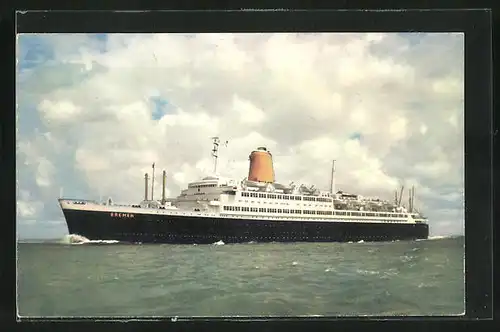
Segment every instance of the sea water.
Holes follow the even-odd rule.
[[[72,234],[61,240],[38,243],[18,243],[18,312],[20,316],[68,317],[157,316],[307,316],[316,315],[339,316],[376,315],[461,315],[464,311],[464,237],[438,238],[416,241],[345,243],[269,243],[225,244],[220,241],[212,245],[122,244],[116,241],[92,241]]]

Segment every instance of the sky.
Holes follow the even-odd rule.
[[[68,233],[57,200],[61,192],[65,198],[104,199],[110,197],[116,202],[137,203],[143,199],[144,174],[156,165],[155,193],[161,194],[161,170],[167,171],[167,196],[174,197],[192,181],[212,173],[211,136],[218,136],[229,144],[221,148],[218,169],[221,175],[241,180],[248,175],[248,156],[257,146],[265,146],[272,152],[277,182],[287,184],[292,182],[329,190],[332,159],[336,160],[335,189],[393,200],[395,190],[404,185],[403,202],[408,200],[407,189],[414,185],[416,193],[415,206],[428,217],[431,235],[464,235],[464,35],[459,33],[381,33],[282,33],[276,34],[255,33],[251,34],[19,34],[17,40],[17,229],[19,238],[58,238]]]

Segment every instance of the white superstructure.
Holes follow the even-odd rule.
[[[249,176],[241,181],[217,176],[209,176],[188,184],[175,199],[168,200],[164,197],[166,176],[163,172],[163,196],[161,200],[148,200],[148,174],[145,175],[145,199],[138,205],[118,205],[109,200],[104,203],[80,200],[80,201],[60,199],[61,208],[72,210],[92,210],[123,214],[125,218],[136,213],[227,218],[337,222],[396,223],[424,223],[428,220],[413,207],[414,191],[410,190],[408,210],[401,203],[403,188],[394,202],[374,198],[366,198],[360,195],[338,191],[334,192],[334,163],[332,167],[331,191],[324,191],[302,185],[285,185],[275,182],[271,156],[267,149],[261,147],[253,152],[256,156],[251,155]],[[214,141],[215,173],[216,169],[218,141]]]

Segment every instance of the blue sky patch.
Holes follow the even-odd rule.
[[[154,96],[149,98],[153,106],[152,113],[152,117],[154,120],[158,120],[162,118],[166,113],[167,115],[168,108],[170,104],[169,103],[166,99],[161,98],[161,97]]]
[[[42,65],[48,61],[54,59],[54,51],[49,42],[45,39],[40,36],[36,35],[19,35],[18,40],[18,65],[20,71]]]
[[[356,133],[351,134],[349,138],[351,140],[358,140],[358,141],[362,139],[362,134],[358,132],[354,132]]]

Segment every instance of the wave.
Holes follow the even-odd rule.
[[[357,271],[355,271],[359,274],[366,275],[377,275],[381,272],[377,271],[369,270],[357,269]]]
[[[64,236],[59,242],[59,243],[64,244],[74,245],[91,244],[116,244],[120,242],[121,241],[113,240],[91,240],[83,236],[76,234],[71,234]]]
[[[211,244],[213,245],[224,245],[225,243],[221,240],[218,241],[213,243]]]
[[[433,240],[442,239],[451,238],[454,236],[444,236],[438,235],[436,236],[430,236],[429,235],[428,240]]]
[[[430,236],[426,239],[418,239],[414,241],[422,241],[433,240],[450,239],[459,238],[463,236],[464,235],[437,235],[433,236]]]

